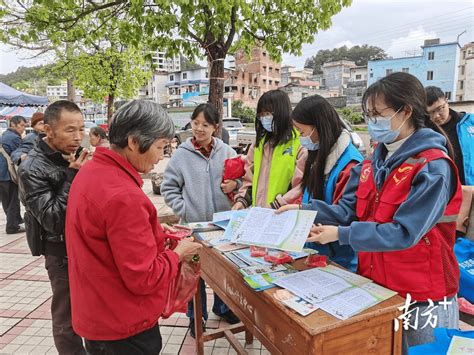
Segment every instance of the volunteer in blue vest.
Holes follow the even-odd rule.
[[[409,346],[435,341],[431,324],[422,328],[427,319],[421,315],[430,310],[429,299],[435,303],[430,313],[437,319],[435,327],[458,329],[459,313],[455,296],[459,285],[459,270],[453,250],[456,228],[455,220],[461,204],[461,189],[457,170],[452,158],[452,149],[439,127],[433,124],[426,110],[426,97],[422,83],[409,73],[397,72],[379,80],[368,88],[363,97],[363,108],[369,127],[369,133],[372,139],[378,142],[372,158],[353,168],[343,196],[336,205],[330,205],[321,200],[312,200],[308,204],[284,206],[280,211],[299,208],[317,210],[317,215],[308,240],[324,244],[336,241],[341,245],[350,245],[358,254],[358,272],[383,286],[396,291],[403,297],[409,296],[417,302],[411,307],[412,325],[418,308],[419,323],[417,329],[410,328],[403,333],[404,350]],[[439,304],[446,297],[448,305]]]
[[[231,202],[227,195],[228,192],[236,191],[240,181],[234,180],[227,180],[223,182],[224,160],[237,156],[236,152],[228,145],[214,135],[219,127],[219,115],[215,106],[209,103],[204,103],[197,106],[191,116],[191,124],[193,136],[180,145],[170,160],[164,172],[164,177],[161,187],[161,192],[164,197],[166,204],[172,208],[174,213],[180,217],[182,222],[194,222],[211,221],[213,213],[230,210]],[[214,303],[212,309],[214,313],[231,324],[235,324],[239,322],[238,318],[214,292]],[[207,299],[204,280],[201,280],[199,285],[202,298],[203,329],[205,332],[205,322],[208,318],[207,305]],[[187,315],[190,319],[190,336],[195,337],[194,305],[192,299],[188,304]]]
[[[255,121],[256,141],[250,148],[246,158],[245,173],[241,188],[234,198],[234,204],[232,209],[242,209],[252,206],[278,208],[289,203],[295,203],[301,196],[300,184],[302,179],[307,152],[300,144],[298,132],[293,128],[291,118],[291,105],[288,95],[280,90],[270,90],[262,95],[257,104],[257,116]]]
[[[425,88],[427,99],[428,111],[432,121],[440,126],[446,133],[453,147],[454,153],[454,160],[458,169],[460,180],[463,185],[474,185],[474,114],[463,112],[456,112],[450,108],[444,93],[439,87],[430,86]]]
[[[344,189],[349,178],[352,167],[363,161],[363,157],[353,144],[350,133],[344,129],[340,117],[332,105],[324,98],[318,95],[314,95],[302,99],[295,108],[292,113],[293,124],[299,133],[300,145],[308,150],[308,156],[305,167],[301,187],[303,193],[303,203],[309,203],[311,199],[323,200],[329,204],[336,204],[342,196]],[[341,245],[336,241],[324,245],[310,242],[306,246],[318,250],[319,254],[326,255],[333,261],[352,271],[356,271],[358,257],[350,245]]]

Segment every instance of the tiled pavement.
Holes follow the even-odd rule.
[[[44,257],[34,257],[30,254],[24,234],[5,235],[5,213],[0,208],[0,354],[57,354],[53,341],[51,329],[51,316],[50,312],[51,292],[49,281],[44,265]],[[194,339],[189,335],[188,326],[188,318],[183,314],[175,314],[170,319],[160,321],[163,345],[162,354],[180,354],[187,355],[196,353]],[[205,343],[205,354],[236,354],[225,339],[219,339],[215,341]],[[153,195],[150,180],[145,180],[144,190],[155,204],[160,215],[170,214],[170,210],[166,207],[161,196]],[[249,354],[269,354],[256,339],[254,343],[247,347]],[[218,328],[222,321],[209,310],[210,318],[207,323],[208,328]],[[212,308],[212,290],[208,289],[208,305]],[[244,333],[237,334],[238,339],[244,344]]]
[[[57,354],[53,341],[51,330],[51,317],[50,313],[51,291],[42,257],[32,257],[29,252],[24,234],[5,235],[5,215],[1,209],[0,216],[0,354]],[[163,345],[162,354],[180,354],[185,355],[196,354],[194,340],[189,334],[187,317],[183,314],[175,314],[169,319],[160,321]],[[211,355],[236,354],[225,338],[205,343],[205,354]],[[161,196],[153,195],[150,180],[145,180],[144,190],[156,206],[160,216],[170,214],[170,210],[165,205]],[[259,341],[255,339],[252,345],[246,346],[249,354],[269,354],[262,346]],[[223,322],[209,310],[210,318],[207,323],[207,328],[218,328]],[[208,289],[208,306],[212,306],[212,290]],[[167,163],[161,161],[156,170],[161,172]],[[244,333],[239,333],[237,337],[244,345]],[[464,323],[463,329],[474,329]]]

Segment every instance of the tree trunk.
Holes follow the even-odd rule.
[[[67,81],[67,100],[74,102],[75,102],[75,88],[74,83],[72,79],[68,78]]]
[[[225,53],[218,53],[221,51],[216,51],[213,56],[216,59],[212,60],[209,56],[208,61],[210,69],[209,79],[210,83],[209,92],[209,102],[213,104],[216,107],[219,114],[219,131],[218,133],[220,137],[220,130],[222,127],[223,107],[224,89],[224,65]]]
[[[107,109],[107,121],[110,127],[114,106],[114,101],[115,97],[114,93],[110,93],[108,96]]]

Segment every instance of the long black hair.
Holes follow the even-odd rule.
[[[257,148],[262,138],[265,143],[269,142],[273,148],[281,144],[284,144],[288,142],[293,138],[295,133],[293,129],[290,117],[291,111],[291,103],[287,94],[280,90],[270,90],[262,95],[259,100],[257,106],[257,115],[255,120],[256,140],[255,145]],[[262,112],[270,112],[273,116],[273,132],[268,132],[266,131],[260,121],[259,117]]]
[[[314,126],[319,136],[319,150],[313,151],[309,151],[305,166],[301,187],[303,191],[308,190],[312,198],[323,199],[325,178],[324,173],[327,158],[331,149],[337,141],[343,130],[343,125],[334,107],[324,98],[318,95],[314,95],[302,99],[294,109],[291,116],[293,120],[301,124]]]
[[[396,72],[379,80],[371,85],[365,92],[362,99],[362,108],[364,112],[368,112],[368,102],[374,107],[377,97],[383,98],[386,105],[396,111],[403,109],[412,108],[412,113],[410,119],[416,130],[417,129],[428,127],[441,134],[445,137],[447,142],[446,146],[450,157],[453,158],[453,149],[448,137],[442,128],[435,123],[431,121],[430,117],[427,111],[427,101],[425,89],[419,80],[413,75],[403,72]]]

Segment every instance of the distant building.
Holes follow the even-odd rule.
[[[313,69],[311,68],[304,68],[300,70],[298,70],[293,66],[289,65],[285,65],[281,67],[281,81],[280,86],[284,86],[290,83],[301,81],[308,81],[313,74]]]
[[[225,75],[226,79],[224,83],[226,93],[233,93],[233,99],[243,101],[247,106],[256,107],[259,97],[264,93],[270,90],[279,88],[281,81],[281,71],[280,63],[271,60],[265,49],[256,47],[252,51],[250,59],[241,49],[236,53],[234,59],[230,65],[236,67]]]
[[[455,99],[458,79],[459,49],[458,43],[454,42],[441,44],[439,39],[433,39],[431,40],[425,40],[424,45],[421,47],[423,51],[422,55],[418,56],[389,59],[370,61],[368,63],[368,85],[396,71],[409,73],[415,76],[421,81],[424,86],[435,86],[439,87],[445,92],[446,96],[449,100]]]
[[[361,105],[362,97],[367,87],[367,66],[358,66],[356,67],[350,68],[350,76],[347,85],[343,90],[343,94],[347,99],[347,105]]]
[[[474,42],[470,42],[462,47],[460,51],[459,71],[457,87],[456,96],[456,101],[470,101],[474,100]]]
[[[50,103],[58,100],[66,100],[68,96],[67,93],[67,84],[65,83],[61,83],[63,84],[55,86],[51,85],[47,85],[46,90],[46,94]],[[81,101],[84,94],[83,90],[81,90],[77,88],[75,88],[75,92],[76,96],[75,98],[75,102],[79,102]]]
[[[322,68],[323,74],[321,85],[324,88],[332,91],[336,90],[339,92],[339,96],[343,96],[343,89],[347,87],[351,74],[351,69],[356,68],[356,64],[354,62],[345,60],[341,60],[337,61],[329,62],[323,64]]]
[[[298,81],[294,82],[291,82],[279,89],[287,93],[293,106],[300,102],[303,98],[314,95],[316,94],[326,98],[335,97],[340,96],[337,90],[332,91],[327,89],[321,89],[319,83],[314,81]]]
[[[207,67],[197,67],[199,68],[182,71],[167,73],[167,82],[165,86],[168,90],[169,99],[167,104],[171,107],[188,106],[194,106],[199,103],[207,102],[209,91],[209,72]]]
[[[180,71],[181,69],[180,57],[179,56],[175,56],[172,58],[167,58],[165,52],[157,51],[153,54],[152,59],[153,63],[156,71],[161,72],[171,72]]]

